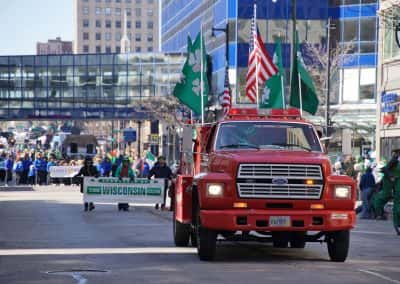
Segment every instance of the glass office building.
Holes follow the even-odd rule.
[[[306,48],[305,43],[313,45],[323,52],[327,51],[327,25],[329,17],[336,28],[330,30],[330,48],[346,51],[345,59],[335,77],[336,84],[331,84],[332,123],[336,129],[349,128],[370,139],[374,137],[372,125],[375,123],[376,97],[377,33],[378,21],[376,15],[379,1],[365,0],[297,0],[297,28],[302,49]],[[211,92],[216,97],[223,92],[225,60],[225,33],[220,31],[213,33],[212,28],[224,28],[229,25],[229,76],[235,103],[249,103],[244,91],[247,68],[251,18],[253,17],[253,0],[195,0],[191,1],[171,0],[162,0],[161,42],[162,52],[185,52],[188,33],[193,40],[203,25],[203,28],[207,51],[212,58],[212,66],[213,74]],[[270,56],[274,52],[276,36],[282,38],[283,63],[286,70],[286,85],[288,90],[289,81],[292,34],[292,0],[267,0],[257,2],[257,24]],[[324,102],[326,94],[325,86],[319,86],[320,101]],[[316,122],[325,124],[323,116],[312,118]]]
[[[141,109],[139,102],[143,99],[154,96],[162,96],[171,94],[174,86],[179,79],[184,58],[179,54],[169,54],[147,53],[133,54],[86,54],[64,55],[24,56],[0,56],[0,120],[75,119],[148,119],[148,114]]]

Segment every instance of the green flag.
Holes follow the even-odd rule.
[[[309,113],[314,115],[317,111],[319,102],[317,96],[317,95],[312,79],[310,75],[307,71],[304,64],[299,46],[298,34],[296,31],[296,57],[294,61],[293,59],[292,71],[291,88],[290,105],[300,109],[301,108]]]
[[[151,153],[153,152],[147,151],[146,155],[146,159],[153,162],[156,160],[155,156]]]
[[[201,89],[201,71],[203,71],[203,90],[204,106],[207,105],[209,88],[207,77],[207,60],[204,41],[200,32],[193,43],[188,35],[188,48],[186,61],[183,68],[181,81],[177,83],[172,94],[179,99],[181,103],[185,104],[197,114],[201,114],[201,95],[200,97]],[[203,59],[203,70],[201,70],[201,56]],[[202,42],[202,48],[200,47]]]
[[[282,57],[281,40],[278,36],[275,52],[273,58],[273,62],[278,68],[278,73],[271,77],[266,81],[266,85],[264,89],[264,93],[260,102],[260,108],[272,108],[281,109],[285,108],[284,93],[284,88],[283,81],[284,71]]]

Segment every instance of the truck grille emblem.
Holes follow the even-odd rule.
[[[288,184],[288,179],[284,178],[273,178],[272,180],[272,184],[281,185]]]

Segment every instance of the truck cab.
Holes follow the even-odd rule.
[[[249,240],[253,241],[270,242],[276,247],[304,248],[307,242],[326,242],[330,259],[334,261],[345,261],[348,253],[350,232],[355,223],[355,211],[356,188],[354,180],[346,176],[333,175],[331,165],[314,126],[297,115],[280,114],[263,116],[247,111],[235,115],[231,114],[222,121],[214,124],[200,126],[196,130],[197,136],[190,147],[186,145],[186,150],[183,154],[181,173],[176,180],[176,192],[173,228],[175,244],[179,246],[187,246],[190,239],[197,248],[200,260],[211,260],[215,257],[217,240],[236,241]]]

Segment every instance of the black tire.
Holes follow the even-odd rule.
[[[177,247],[187,247],[189,242],[190,234],[190,225],[188,224],[184,224],[176,220],[175,216],[175,212],[174,211],[173,222],[173,228],[174,242]]]
[[[197,234],[197,250],[200,260],[205,261],[209,261],[214,260],[216,252],[216,244],[217,234],[215,231],[204,228],[201,225],[200,215],[198,211],[197,212],[197,219],[195,231]]]
[[[272,232],[273,247],[278,248],[287,248],[288,246],[289,239],[288,237],[288,233],[282,232]]]
[[[192,248],[193,247],[197,247],[197,235],[195,231],[196,230],[192,230],[190,233],[190,239]]]
[[[344,262],[346,259],[348,254],[350,237],[350,232],[347,230],[343,231],[339,231],[327,233],[327,244],[329,256],[331,260],[331,261],[338,262]]]
[[[306,233],[304,232],[294,232],[291,234],[290,243],[290,247],[293,248],[301,248],[301,249],[305,248],[306,243],[305,236]]]

